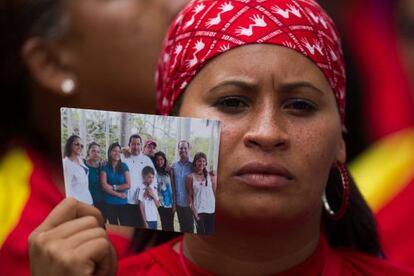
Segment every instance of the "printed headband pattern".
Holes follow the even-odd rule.
[[[209,60],[229,50],[242,45],[261,43],[283,46],[294,50],[308,57],[322,72],[328,81],[335,95],[342,122],[344,124],[345,108],[345,69],[340,40],[335,26],[332,20],[320,6],[313,0],[199,0],[190,2],[178,15],[168,32],[161,54],[156,75],[158,112],[165,115],[171,111],[175,102],[184,91],[192,79],[203,67]]]

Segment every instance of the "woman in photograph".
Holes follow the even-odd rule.
[[[93,205],[100,210],[104,217],[105,217],[103,198],[104,195],[100,181],[101,163],[100,146],[97,142],[93,142],[88,145],[87,151],[87,155],[85,161],[85,165],[89,168],[88,181],[89,185],[88,185],[93,201]]]
[[[68,139],[65,145],[64,151],[64,155],[63,164],[64,170],[65,186],[66,192],[68,197],[73,197],[87,204],[93,204],[92,197],[88,187],[88,177],[89,169],[84,163],[82,156],[83,145],[80,137],[76,135],[71,135]]]
[[[414,275],[413,271],[385,260],[372,213],[348,173],[345,165],[346,151],[343,137],[345,108],[345,76],[343,56],[339,39],[333,22],[321,7],[313,0],[253,0],[247,1],[225,0],[200,0],[191,2],[179,15],[169,30],[160,59],[157,75],[158,105],[161,114],[175,114],[186,117],[207,118],[221,120],[221,133],[215,215],[215,230],[213,235],[186,234],[165,244],[124,260],[118,264],[118,275],[279,275],[381,275]],[[79,229],[96,230],[103,219],[90,208],[71,199],[65,199],[30,237],[33,272],[44,273],[44,264],[59,271],[75,262],[80,265],[74,272],[88,271],[113,272],[117,262],[108,243],[103,243],[102,232],[92,241],[72,247],[64,254],[55,249],[58,242],[67,247],[73,239],[80,240],[87,234],[78,233]],[[96,217],[96,226],[87,227],[82,218],[87,214]],[[55,227],[64,227],[67,231],[65,237],[55,231]],[[87,245],[90,250],[80,257],[76,255]],[[70,208],[76,208],[80,212],[70,215]]]
[[[208,173],[206,168],[207,164],[207,157],[202,151],[195,154],[193,161],[193,172],[186,179],[186,187],[188,195],[189,205],[193,212],[193,215],[196,222],[197,232],[199,234],[214,234],[214,222],[215,202],[216,180]]]
[[[100,175],[100,181],[103,192],[104,190],[103,200],[105,204],[105,212],[107,217],[108,223],[118,225],[124,225],[128,219],[126,216],[125,207],[127,203],[127,192],[130,187],[130,178],[129,169],[127,165],[121,161],[121,146],[117,143],[112,143],[108,149],[108,161],[102,168]]]
[[[164,152],[160,151],[155,153],[154,157],[155,161],[155,167],[157,171],[158,195],[160,206],[158,209],[161,221],[162,230],[169,231],[174,231],[173,220],[174,216],[174,212],[173,208],[175,199],[174,198],[173,192],[175,189],[173,185],[173,180],[174,178],[170,175],[174,172],[171,170],[167,171],[166,169],[168,164],[166,156]]]

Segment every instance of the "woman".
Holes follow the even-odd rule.
[[[93,142],[88,145],[87,156],[85,160],[85,164],[89,170],[88,179],[89,185],[88,185],[90,193],[91,193],[94,206],[100,210],[104,217],[105,217],[103,198],[103,192],[100,181],[101,162],[100,151],[100,146],[95,142]]]
[[[214,234],[214,222],[215,202],[216,180],[209,175],[206,168],[207,162],[207,158],[205,154],[201,152],[195,154],[193,161],[193,172],[186,179],[186,187],[188,195],[189,205],[193,212],[193,215],[196,222],[197,229],[197,233],[202,234]]]
[[[0,224],[0,266],[4,275],[30,275],[27,240],[29,234],[45,219],[48,214],[64,197],[64,180],[62,170],[60,122],[59,107],[75,107],[136,112],[155,113],[155,88],[153,75],[163,36],[172,18],[187,0],[138,1],[134,0],[117,1],[47,0],[2,0],[0,4],[0,34],[1,38],[0,65],[0,89],[7,99],[2,101],[0,119],[3,130],[0,136],[0,166],[8,169],[0,173],[0,217],[4,219]],[[133,229],[116,228],[122,235],[110,235],[121,255],[125,255]],[[113,234],[115,227],[107,226]]]
[[[163,115],[174,110],[181,116],[217,119],[221,121],[220,157],[216,198],[216,222],[214,235],[197,235],[187,234],[162,246],[120,262],[118,270],[119,275],[271,275],[279,273],[283,275],[413,275],[413,271],[398,267],[384,260],[372,215],[345,168],[345,144],[342,136],[344,112],[345,80],[341,47],[333,23],[315,1],[275,0],[194,1],[180,14],[168,33],[158,71],[158,105]],[[39,264],[46,263],[55,267],[78,263],[78,268],[113,271],[115,260],[108,244],[103,242],[100,234],[88,242],[91,252],[74,258],[86,245],[74,246],[63,256],[56,249],[56,243],[66,246],[73,239],[82,239],[79,229],[96,230],[100,226],[86,227],[82,216],[74,214],[58,219],[60,214],[67,214],[71,207],[95,217],[97,226],[101,219],[87,206],[68,199],[52,212],[48,218],[31,236],[33,271],[43,272]],[[63,223],[70,238],[63,237],[53,229]],[[48,263],[46,256],[54,256],[56,262]],[[41,242],[49,238],[54,242]],[[334,172],[341,176],[336,178]]]
[[[174,231],[173,220],[174,216],[174,212],[173,208],[175,200],[175,196],[173,194],[174,188],[171,175],[173,173],[172,170],[167,171],[166,169],[168,164],[166,156],[164,152],[160,151],[155,153],[154,157],[155,159],[155,167],[157,171],[158,194],[160,205],[161,205],[158,209],[159,215],[161,220],[162,230],[169,231]]]
[[[85,165],[81,155],[84,146],[81,141],[80,137],[76,135],[71,135],[68,139],[65,145],[64,154],[63,164],[65,181],[65,188],[67,192],[67,197],[73,197],[87,204],[91,204],[93,203],[91,194],[88,187],[88,178],[89,170],[87,166]]]
[[[130,176],[128,166],[121,161],[121,146],[117,143],[112,143],[108,149],[108,162],[102,168],[100,175],[101,186],[104,192],[104,197],[105,209],[108,221],[108,223],[118,225],[126,225],[128,219],[125,215],[125,207],[127,203],[127,192],[130,187]]]

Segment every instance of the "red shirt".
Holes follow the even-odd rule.
[[[414,275],[414,270],[405,269],[386,261],[362,253],[344,249],[335,249],[331,248],[324,237],[321,237],[319,244],[313,255],[300,264],[284,272],[275,274],[279,276],[310,275],[339,275],[343,276],[350,275]],[[173,250],[173,245],[182,239],[182,237],[151,249],[138,255],[126,258],[119,263],[118,271],[118,275],[155,275],[159,276],[168,275],[186,275],[185,269],[180,260],[179,254]],[[197,266],[184,258],[185,266],[190,275],[196,275],[205,276],[213,274]]]
[[[0,229],[5,237],[0,243],[0,275],[30,275],[30,267],[28,253],[28,237],[33,230],[45,219],[50,212],[64,197],[53,182],[48,171],[44,165],[45,163],[39,155],[31,150],[19,149],[13,149],[0,160],[0,225]],[[120,257],[126,256],[129,240],[118,235],[110,234],[110,238]],[[21,200],[19,207],[16,207],[16,201]],[[14,220],[17,223],[7,223]],[[26,191],[21,193],[22,189]]]

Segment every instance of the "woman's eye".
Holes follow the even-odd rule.
[[[248,100],[242,97],[232,96],[226,96],[228,97],[223,97],[217,100],[213,105],[220,110],[224,112],[233,113],[241,112],[247,108],[249,107],[249,105]]]
[[[304,115],[309,114],[315,112],[317,109],[317,105],[308,100],[300,99],[293,99],[286,102],[283,107],[288,110],[291,111],[295,114],[300,115]]]

